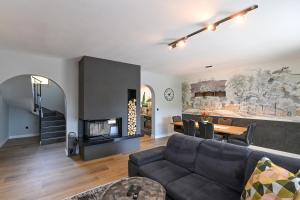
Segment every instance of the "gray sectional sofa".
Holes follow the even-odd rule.
[[[170,137],[166,146],[159,147],[152,149],[132,154],[129,156],[128,167],[129,176],[142,176],[150,178],[157,181],[163,185],[167,192],[167,199],[180,200],[239,200],[245,184],[251,175],[255,167],[258,160],[265,156],[269,158],[276,164],[285,168],[294,173],[300,169],[300,160],[259,151],[255,151],[248,148],[211,140],[205,140],[180,134],[177,134]]]

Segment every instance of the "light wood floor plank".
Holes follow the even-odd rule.
[[[112,181],[128,176],[127,168],[128,154],[120,154],[100,159],[89,161],[82,161],[78,156],[71,158],[65,157],[65,144],[63,143],[48,145],[44,146],[40,146],[37,138],[27,138],[10,140],[0,149],[0,199],[15,200],[29,200],[36,199],[49,200],[62,199]],[[154,140],[147,135],[141,139],[141,150],[143,150],[166,144],[167,138]]]

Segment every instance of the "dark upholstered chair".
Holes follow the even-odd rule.
[[[188,125],[188,135],[193,136],[195,136],[196,132],[196,122],[193,120],[189,120]]]
[[[210,123],[213,123],[213,118],[212,117],[208,117],[204,120],[201,116],[201,121],[204,121],[202,122],[206,121]]]
[[[198,127],[199,132],[199,136],[198,137],[202,138],[206,138],[206,126],[204,122],[200,121],[198,122],[199,128]]]
[[[254,132],[256,128],[256,123],[253,123],[249,125],[247,129],[246,133],[239,137],[235,136],[229,136],[228,143],[244,146],[248,146],[252,144],[253,144],[253,140]]]
[[[222,140],[222,137],[219,136],[214,134],[214,127],[213,123],[205,123],[200,121],[199,123],[198,121],[199,127],[199,133],[200,133],[199,137],[206,139],[211,139]]]
[[[182,132],[186,135],[188,135],[189,127],[189,121],[187,120],[183,120],[183,128],[184,132]]]
[[[212,117],[208,117],[207,120],[209,123],[213,123],[213,118]]]
[[[173,123],[174,122],[181,122],[182,120],[181,116],[172,116]]]
[[[184,133],[183,127],[182,126],[174,125],[174,130],[175,132]],[[178,122],[182,122],[182,120],[181,116],[173,116],[172,119],[173,123]]]
[[[194,120],[183,120],[184,132],[185,135],[194,136],[195,136],[196,132],[196,124]]]
[[[231,126],[232,124],[232,119],[226,118],[228,119],[224,118],[219,118],[218,120],[218,124]]]

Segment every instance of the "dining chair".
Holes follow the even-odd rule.
[[[189,121],[187,120],[183,120],[183,133],[186,135],[188,135],[189,129]]]
[[[172,116],[173,123],[174,122],[181,122],[182,120],[181,116]]]
[[[253,140],[254,134],[256,127],[256,123],[252,123],[247,127],[247,131],[241,136],[229,136],[228,141],[228,143],[244,146],[248,146],[252,144],[253,144]]]
[[[183,126],[178,125],[174,125],[174,130],[175,132],[184,133],[184,131],[182,127]],[[182,122],[182,120],[181,116],[172,116],[172,119],[173,123],[178,122]]]
[[[188,135],[193,136],[197,135],[196,134],[196,122],[193,120],[189,120],[188,123]]]
[[[211,139],[222,140],[222,137],[218,136],[215,134],[214,133],[214,124],[209,122],[207,123],[200,121],[199,123],[198,121],[199,127],[199,137],[206,139]]]
[[[213,118],[212,117],[208,117],[207,120],[209,123],[213,123]]]
[[[201,116],[201,120],[202,122],[206,122],[213,123],[213,118],[212,117],[208,117],[204,120]]]
[[[226,118],[219,118],[218,120],[218,124],[231,126],[232,124],[232,119]]]

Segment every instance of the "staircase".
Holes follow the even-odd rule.
[[[57,143],[66,141],[66,125],[65,116],[62,114],[56,111],[50,110],[44,107],[43,108],[42,87],[42,81],[37,78],[32,76],[32,80],[33,108],[33,113],[37,114],[39,116],[40,128],[40,144],[43,145]]]
[[[40,140],[41,145],[57,143],[66,141],[66,128],[65,124],[66,124],[64,115],[58,112],[49,110],[45,108],[43,108],[43,118],[41,118],[41,123],[40,127],[41,131],[41,142]]]

